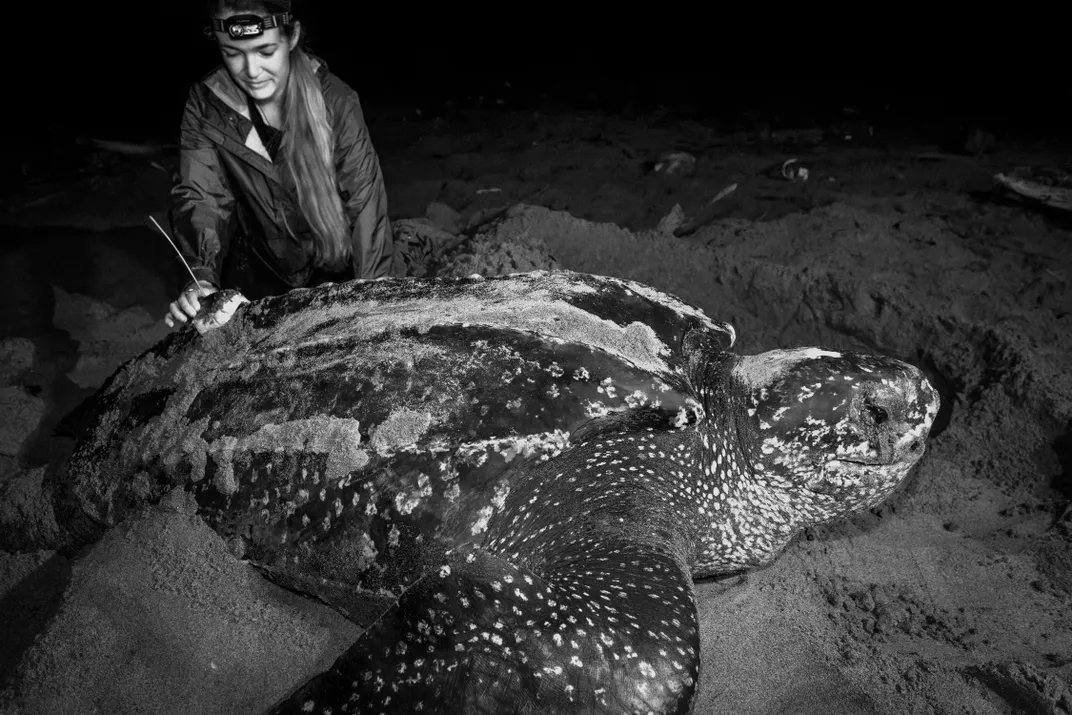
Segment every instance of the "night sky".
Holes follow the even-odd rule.
[[[534,106],[554,100],[561,106],[642,112],[661,104],[707,117],[726,117],[750,108],[776,112],[786,121],[850,105],[864,110],[981,123],[992,128],[1045,131],[1072,125],[1063,106],[1072,100],[1060,23],[1036,16],[1020,18],[984,14],[980,7],[943,20],[892,6],[870,5],[821,17],[805,6],[795,15],[766,8],[709,7],[712,16],[702,20],[695,12],[649,4],[598,12],[567,5],[494,5],[481,12],[453,4],[431,12],[410,4],[298,2],[294,6],[310,32],[313,50],[359,92],[368,112],[387,107],[419,106],[501,92],[509,107]],[[22,5],[10,11],[30,69],[9,72],[9,95],[24,100],[11,116],[20,131],[32,133],[60,125],[111,138],[173,140],[188,86],[220,61],[211,41],[201,35],[203,2],[137,4],[133,13],[117,3],[85,4],[49,14],[47,27],[38,6]]]

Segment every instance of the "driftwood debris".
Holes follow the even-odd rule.
[[[179,148],[177,144],[143,143],[99,139],[91,137],[78,137],[75,143],[95,150],[132,157],[157,157],[171,153],[177,152]]]
[[[720,205],[719,202],[731,195],[737,190],[738,185],[734,183],[723,189],[714,197],[705,203],[698,215],[693,219],[685,221],[672,232],[675,237],[683,237],[695,232],[699,228],[719,218],[726,216],[733,209],[727,205]]]
[[[1018,172],[1009,174],[999,173],[994,177],[997,182],[1022,197],[1061,210],[1072,211],[1072,176],[1059,172],[1046,172],[1046,176],[1040,178],[1021,176]]]

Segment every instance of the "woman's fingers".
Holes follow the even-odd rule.
[[[202,282],[196,286],[192,286],[181,293],[177,300],[169,304],[169,311],[165,318],[166,324],[170,327],[185,323],[191,318],[196,317],[200,307],[200,298],[214,293],[218,290],[207,282]]]

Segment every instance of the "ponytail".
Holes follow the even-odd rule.
[[[300,208],[314,235],[317,266],[341,268],[351,257],[347,222],[337,187],[334,163],[334,135],[320,84],[308,55],[298,46],[290,54],[290,72],[286,93],[284,127],[281,150],[289,177],[296,191]]]

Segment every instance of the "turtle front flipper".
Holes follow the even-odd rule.
[[[544,577],[476,546],[459,547],[440,568],[415,584],[337,660],[332,669],[308,681],[272,714],[346,712],[493,713],[687,713],[698,678],[698,631],[691,579],[668,549],[622,540],[608,540],[595,544],[578,543],[572,554],[545,569]]]

